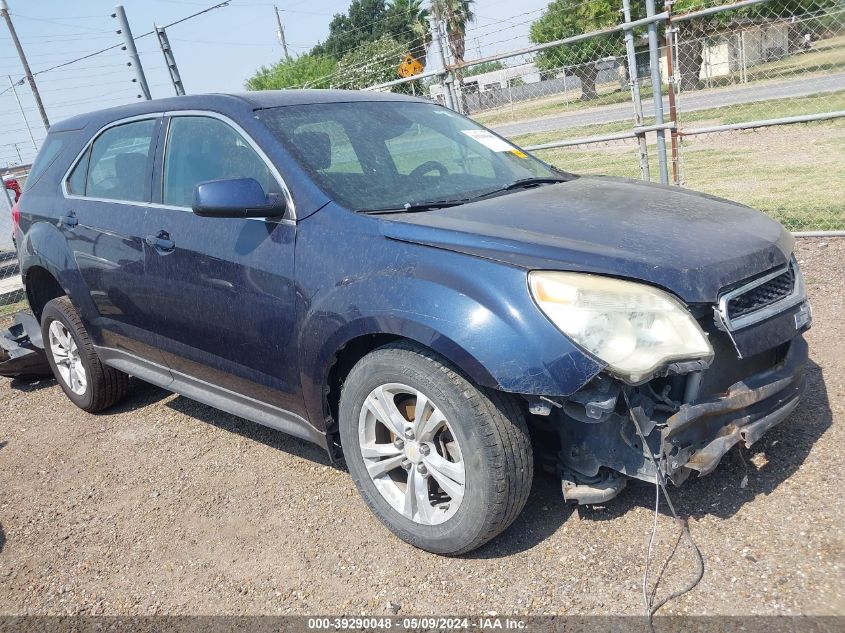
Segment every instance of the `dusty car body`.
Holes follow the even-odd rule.
[[[605,502],[617,494],[628,478],[655,481],[656,471],[649,452],[675,484],[693,473],[708,474],[737,441],[750,445],[795,408],[802,390],[807,347],[801,335],[811,325],[801,272],[793,255],[793,238],[775,220],[742,205],[681,189],[611,178],[560,173],[449,110],[397,95],[310,90],[182,97],[120,107],[70,119],[51,128],[50,137],[61,145],[34,167],[20,205],[16,234],[20,264],[32,313],[46,325],[45,306],[63,297],[83,322],[95,354],[104,366],[317,443],[336,459],[359,462],[343,440],[344,410],[360,416],[360,439],[372,432],[368,401],[343,408],[369,355],[427,354],[490,401],[489,411],[528,422],[536,451],[559,474],[567,501],[589,503]],[[449,434],[439,444],[415,439],[412,406],[406,420],[372,440],[385,459],[368,457],[364,450],[360,476],[399,463],[408,474],[372,475],[375,489],[361,490],[378,516],[402,538],[433,551],[451,554],[471,549],[505,528],[518,512],[530,487],[530,448],[515,440],[520,497],[496,525],[465,541],[448,532],[472,483],[465,483],[485,462],[468,458],[467,449],[443,448],[474,440],[454,407]],[[189,180],[177,205],[164,199],[174,128],[181,117],[198,117],[223,122],[266,164],[272,183],[260,188],[254,178]],[[456,164],[445,150],[442,161],[419,158],[415,168],[384,166],[420,152],[401,153],[402,142],[413,148],[425,130],[441,130],[464,155]],[[420,202],[419,192],[405,203],[375,204],[370,198],[399,199],[396,185],[382,187],[384,174],[405,187],[460,190],[464,182],[490,182],[491,190]],[[118,126],[145,122],[143,161],[134,154],[137,140],[97,155],[97,140]],[[107,184],[74,185],[78,166],[113,152],[114,174]],[[450,488],[454,480],[432,482],[438,450],[469,488]],[[317,131],[328,120],[345,127],[349,140],[338,150],[340,133]],[[412,474],[432,496],[414,502]],[[668,349],[662,337],[673,331],[680,354]],[[493,165],[483,176],[459,165]],[[208,158],[185,158],[185,174]],[[570,332],[570,314],[587,324]],[[432,398],[435,413],[453,406]],[[110,187],[108,195],[89,195],[96,187]],[[418,418],[423,387],[416,387]],[[134,185],[121,185],[121,169]]]

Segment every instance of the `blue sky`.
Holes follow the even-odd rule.
[[[274,3],[251,0],[233,0],[230,4],[167,30],[187,92],[238,91],[257,67],[277,61],[283,54],[276,37]],[[115,20],[110,17],[117,0],[8,0],[13,21],[35,72],[120,42]],[[119,48],[70,66],[36,76],[51,122],[82,112],[136,100],[138,91],[131,70],[126,67],[127,54]],[[538,16],[549,0],[477,0],[474,7],[478,17],[468,33],[467,58],[525,46],[530,22]],[[279,0],[291,53],[303,53],[326,35],[332,15],[348,8],[349,0]],[[134,36],[151,30],[153,23],[166,24],[215,4],[214,0],[123,0]],[[0,96],[0,167],[18,160],[18,151],[27,163],[35,154],[11,90]],[[150,35],[137,43],[153,98],[174,95],[156,38]],[[7,74],[18,80],[23,73],[5,24],[0,23],[0,91],[8,87]],[[38,144],[45,134],[27,84],[16,88]]]

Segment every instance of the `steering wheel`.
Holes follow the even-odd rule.
[[[436,170],[441,178],[449,173],[446,167],[441,163],[432,159],[431,161],[427,161],[418,166],[410,172],[409,176],[415,178]]]

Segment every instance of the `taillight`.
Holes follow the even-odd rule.
[[[13,231],[18,231],[20,227],[20,215],[19,204],[15,203],[12,208],[12,213]]]

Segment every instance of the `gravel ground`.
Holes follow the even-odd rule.
[[[641,579],[653,516],[654,488],[634,484],[605,508],[576,511],[564,505],[556,481],[539,476],[523,515],[499,539],[468,556],[449,559],[416,550],[395,538],[369,514],[347,473],[331,466],[318,448],[134,380],[129,399],[107,414],[92,416],[72,407],[53,380],[30,384],[0,379],[0,614],[518,614],[641,614]],[[729,453],[716,473],[671,491],[679,512],[690,518],[690,529],[705,558],[706,572],[698,588],[664,608],[661,613],[708,614],[845,614],[845,557],[842,447],[845,442],[845,380],[843,311],[845,298],[845,240],[799,240],[798,255],[803,262],[814,307],[808,394],[793,416],[748,450]],[[658,596],[681,586],[695,573],[694,559],[682,542],[661,583]],[[677,533],[672,518],[660,511],[655,569],[671,548]]]

